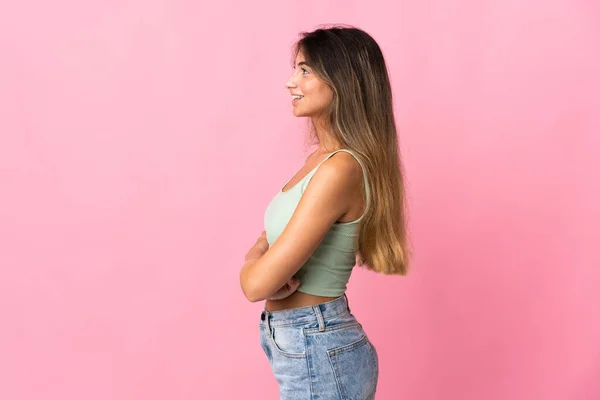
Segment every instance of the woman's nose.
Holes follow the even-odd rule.
[[[297,86],[294,80],[294,79],[293,75],[286,83],[285,85],[287,89],[289,89],[293,88]]]

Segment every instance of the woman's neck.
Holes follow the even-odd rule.
[[[343,147],[336,141],[332,137],[331,132],[330,134],[326,128],[325,130],[324,124],[317,121],[313,120],[313,124],[318,141],[318,148],[316,151],[323,154],[332,152]]]

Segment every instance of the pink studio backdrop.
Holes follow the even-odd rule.
[[[408,278],[384,277],[358,270],[350,282],[349,302],[381,354],[379,399],[506,399],[579,400],[600,398],[600,258],[598,254],[600,183],[600,9],[595,1],[343,1],[265,2],[103,1],[23,1],[0,5],[0,398],[7,400],[275,399],[277,390],[258,340],[257,323],[262,304],[247,303],[239,288],[238,275],[244,255],[261,231],[264,208],[283,182],[299,168],[307,152],[303,146],[304,122],[292,117],[290,96],[283,86],[290,73],[290,47],[299,32],[327,22],[346,22],[364,28],[378,40],[389,62],[407,176],[415,259]]]

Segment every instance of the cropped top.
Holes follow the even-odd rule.
[[[310,257],[294,276],[301,282],[297,290],[308,294],[329,297],[339,297],[345,292],[353,268],[356,264],[356,259],[358,228],[359,223],[363,217],[364,213],[361,217],[351,222],[335,222],[330,228],[319,245]],[[264,216],[264,223],[267,240],[270,246],[277,240],[290,220],[310,180],[321,164],[340,151],[348,152],[358,161],[362,168],[366,194],[365,213],[369,205],[370,190],[366,171],[361,161],[351,150],[341,149],[330,154],[311,171],[295,185],[283,192],[288,180],[267,206]]]

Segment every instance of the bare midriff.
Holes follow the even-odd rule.
[[[302,292],[296,291],[287,297],[279,300],[266,300],[266,310],[270,312],[303,307],[312,306],[334,300],[338,297],[326,297],[307,294]]]

